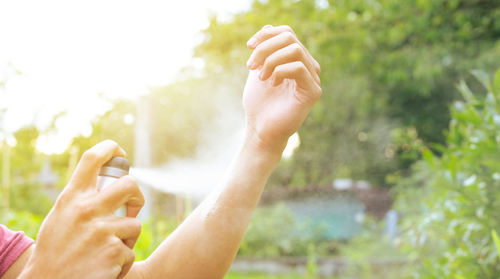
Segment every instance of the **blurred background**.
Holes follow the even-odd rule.
[[[133,166],[131,172],[139,181],[148,201],[140,216],[145,224],[135,250],[138,260],[145,259],[219,182],[241,141],[244,118],[240,99],[247,73],[245,63],[250,54],[245,42],[265,24],[290,25],[322,67],[321,79],[324,93],[299,132],[291,138],[281,162],[270,179],[228,278],[499,278],[500,267],[498,231],[500,227],[500,74],[500,1],[494,0],[323,0],[111,1],[44,1],[0,0],[0,143],[1,223],[36,238],[36,231],[85,150],[104,139],[115,139],[127,152]]]

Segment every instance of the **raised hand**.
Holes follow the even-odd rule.
[[[320,65],[309,53],[299,40],[291,28],[287,26],[274,27],[267,24],[247,42],[247,46],[254,50],[247,63],[250,73],[244,90],[243,101],[247,122],[247,133],[260,148],[268,151],[281,153],[286,145],[288,138],[299,129],[314,104],[322,94],[320,83]]]
[[[85,152],[71,180],[59,197],[54,207],[44,221],[38,234],[36,246],[23,271],[19,278],[123,278],[133,264],[135,257],[132,249],[141,231],[140,221],[135,218],[144,203],[144,198],[135,181],[126,175],[100,192],[96,191],[96,179],[100,168],[103,164],[114,156],[124,156],[123,150],[115,143],[111,141],[104,141]],[[118,217],[113,214],[121,206],[126,204],[128,217]]]

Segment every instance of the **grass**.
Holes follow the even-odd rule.
[[[256,273],[236,273],[232,272],[234,273],[230,273],[224,278],[227,279],[301,279],[305,278],[298,275],[292,275],[294,274],[288,275],[271,275]]]

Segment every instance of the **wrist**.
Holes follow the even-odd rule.
[[[281,158],[282,153],[286,146],[287,142],[286,140],[281,141],[277,140],[273,142],[265,141],[256,133],[252,129],[246,128],[245,136],[242,149],[252,154],[253,156],[271,164],[278,164]]]

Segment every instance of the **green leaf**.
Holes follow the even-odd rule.
[[[483,71],[479,70],[472,70],[471,73],[489,92],[492,92],[492,90],[490,78],[488,74]]]
[[[500,69],[498,70],[497,70],[494,76],[493,86],[494,92],[492,93],[499,95],[500,95]]]
[[[499,258],[500,258],[500,240],[496,231],[494,230],[491,231],[491,232],[493,240],[495,244]]]
[[[458,85],[457,88],[462,95],[465,101],[468,102],[474,102],[475,100],[475,98],[473,94],[464,80],[461,80]]]

